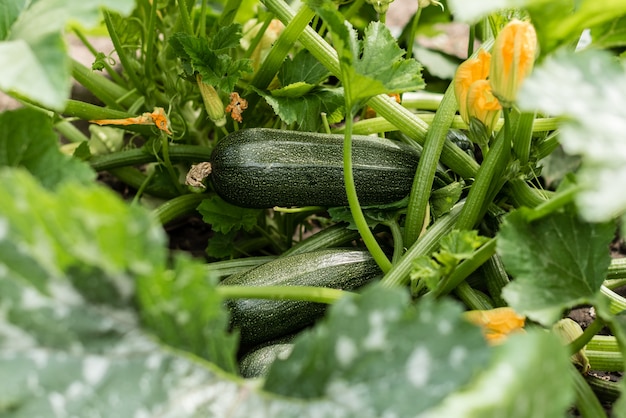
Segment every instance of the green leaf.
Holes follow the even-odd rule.
[[[216,34],[211,38],[211,49],[216,52],[222,52],[228,49],[238,47],[242,36],[242,25],[234,23],[223,27],[220,27]]]
[[[305,83],[313,86],[318,84],[325,80],[330,74],[328,70],[307,50],[301,50],[292,58],[287,58],[279,71],[277,76],[280,83],[283,87],[296,83]]]
[[[272,95],[254,88],[254,90],[262,96],[284,123],[288,124],[297,123],[300,130],[307,131],[317,131],[322,122],[321,113],[325,113],[330,116],[329,119],[330,123],[338,122],[341,117],[334,117],[342,113],[341,109],[344,104],[343,89],[315,88],[303,96],[293,97],[281,97]]]
[[[399,46],[387,27],[381,22],[372,22],[365,30],[363,41],[358,39],[356,31],[352,26],[336,9],[331,1],[318,0],[309,2],[310,6],[322,17],[333,33],[333,43],[339,54],[342,71],[341,79],[352,104],[357,104],[379,94],[396,93],[421,89],[426,85],[421,76],[421,65],[413,59],[403,59],[404,52]]]
[[[625,16],[591,28],[592,45],[598,49],[606,49],[622,47],[626,45],[626,16]]]
[[[180,32],[173,35],[169,40],[170,44],[181,60],[187,76],[191,76],[196,72],[200,74],[204,82],[227,93],[232,92],[236,83],[243,73],[253,71],[249,59],[234,59],[226,53],[219,53],[224,50],[224,45],[231,45],[220,39],[215,41],[220,48],[216,50],[212,49],[211,42],[206,38],[201,38],[192,36],[185,33]]]
[[[581,156],[582,164],[577,176],[577,182],[582,190],[575,198],[582,216],[589,221],[598,222],[606,221],[626,212],[626,194],[615,192],[615,185],[626,181],[626,154],[622,140],[626,127],[626,109],[624,98],[626,94],[626,74],[621,66],[610,54],[599,51],[587,51],[580,53],[559,53],[547,58],[524,83],[518,97],[520,108],[528,110],[533,109],[555,116],[564,116],[559,128],[559,140],[567,154]]]
[[[0,167],[7,166],[24,167],[40,180],[43,185],[49,188],[53,188],[69,180],[85,183],[93,181],[96,177],[95,173],[87,164],[63,154],[59,149],[59,139],[53,129],[51,119],[43,113],[32,109],[25,108],[17,110],[0,113]]]
[[[236,374],[237,368],[235,357],[238,340],[236,335],[223,332],[228,328],[229,320],[221,300],[214,287],[217,277],[207,281],[206,267],[179,256],[175,261],[173,270],[163,270],[149,276],[139,277],[137,292],[140,303],[142,317],[148,328],[167,344],[204,358],[214,363],[226,371]]]
[[[87,29],[99,24],[100,10],[105,4],[108,9],[127,15],[134,6],[134,1],[126,0],[104,1],[84,0],[42,0],[34,2],[13,1],[5,2],[7,14],[0,26],[0,81],[0,89],[25,96],[55,110],[63,110],[71,89],[71,63],[62,34],[69,22],[78,23]]]
[[[271,95],[275,97],[298,98],[305,95],[312,90],[315,86],[302,81],[298,82],[292,83],[283,87],[271,90]]]
[[[449,212],[454,205],[458,202],[462,194],[464,185],[460,182],[453,182],[443,187],[435,190],[431,194],[430,199],[432,210],[432,214],[435,219]]]
[[[505,344],[496,348],[492,362],[486,370],[465,389],[450,396],[439,406],[425,413],[423,418],[453,417],[462,418],[492,418],[561,417],[565,416],[574,399],[574,391],[573,382],[567,378],[571,365],[566,347],[553,335],[540,331],[530,331],[526,334],[519,334],[509,337]]]
[[[238,230],[242,229],[246,231],[252,230],[257,224],[260,215],[264,211],[257,209],[251,209],[238,207],[226,202],[217,196],[213,196],[210,198],[203,200],[197,209],[202,216],[205,223],[210,224],[214,231],[226,234],[233,230]]]
[[[326,319],[310,332],[297,338],[291,355],[285,360],[278,360],[271,366],[263,389],[284,395],[309,399],[330,399],[349,412],[346,416],[415,416],[440,402],[448,395],[464,385],[487,364],[490,352],[478,328],[462,320],[460,306],[449,301],[422,301],[415,307],[410,307],[408,294],[402,289],[387,289],[374,286],[364,291],[360,297],[345,297],[329,309]]]
[[[548,327],[558,320],[565,309],[584,303],[593,303],[601,287],[610,263],[610,257],[607,248],[614,236],[615,228],[611,223],[601,224],[591,224],[582,222],[574,213],[555,213],[533,222],[528,222],[522,209],[507,215],[498,235],[497,250],[507,270],[516,278],[503,289],[503,297],[514,310]]]

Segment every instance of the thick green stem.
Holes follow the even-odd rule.
[[[571,381],[573,381],[576,395],[576,407],[583,418],[606,418],[606,413],[595,394],[585,379],[572,363],[568,368]]]
[[[109,154],[93,156],[88,162],[95,171],[103,171],[121,167],[138,165],[158,161],[158,156],[141,148],[137,148]],[[185,161],[192,162],[209,161],[211,156],[211,149],[202,146],[188,145],[169,145],[169,156],[171,161]]]
[[[184,32],[190,35],[194,35],[193,27],[191,21],[189,13],[189,7],[186,0],[178,0],[178,6],[180,19]]]
[[[146,28],[145,37],[144,66],[145,77],[149,79],[152,75],[152,71],[154,64],[154,55],[156,32],[156,24],[158,1],[152,0],[149,12],[148,23]]]
[[[305,3],[286,26],[280,36],[274,44],[250,84],[259,89],[263,89],[267,88],[283,63],[285,58],[308,24],[315,14]],[[254,105],[251,98],[249,102],[249,107],[253,109]]]
[[[500,132],[496,138],[495,143],[488,153],[479,170],[474,183],[470,189],[467,200],[457,224],[457,229],[473,229],[485,212],[495,193],[494,187],[496,183],[500,182],[510,156],[510,131],[507,127],[510,125],[505,122],[505,128]],[[507,110],[504,111],[506,116]]]
[[[195,210],[202,201],[207,198],[207,195],[198,193],[190,193],[188,194],[181,195],[169,200],[153,210],[153,214],[159,219],[160,223],[164,225],[172,221],[194,212]]]
[[[448,88],[427,134],[419,163],[415,175],[409,199],[407,210],[404,237],[405,245],[410,246],[416,241],[422,228],[433,182],[439,159],[453,118],[457,108],[456,100],[454,92],[454,86],[451,82]]]
[[[513,137],[512,145],[513,151],[519,160],[522,167],[526,166],[528,164],[530,152],[534,118],[535,120],[535,113],[526,112],[517,115],[515,133]]]
[[[605,324],[601,319],[597,318],[584,330],[583,334],[582,334],[568,345],[569,353],[574,354],[581,350],[593,337],[601,331]]]

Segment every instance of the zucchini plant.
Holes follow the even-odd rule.
[[[391,2],[310,0],[289,4],[283,0],[189,1],[124,0],[105,5],[97,1],[7,0],[0,6],[0,89],[22,107],[0,113],[0,414],[10,416],[336,416],[340,417],[429,416],[585,417],[624,416],[626,339],[622,229],[626,203],[615,188],[626,167],[622,143],[626,82],[622,63],[624,6],[621,2],[505,0],[499,3],[448,1]],[[450,40],[461,49],[440,49],[424,41],[440,28],[465,27],[469,33]],[[67,55],[69,41],[79,42],[93,56],[87,65]],[[570,321],[571,310],[588,309],[589,323]],[[92,94],[89,101],[71,93],[72,83]],[[98,50],[93,38],[105,36],[110,49]],[[410,11],[400,23],[396,12]]]

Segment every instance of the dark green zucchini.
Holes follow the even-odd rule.
[[[282,257],[259,266],[247,272],[229,277],[220,283],[220,286],[310,286],[326,287],[347,290],[353,290],[362,286],[381,274],[379,267],[367,251],[354,249],[326,249],[312,252]],[[231,327],[240,331],[240,339],[242,346],[251,346],[293,333],[311,324],[325,312],[326,304],[302,301],[255,299],[234,299],[226,302],[231,314]]]
[[[240,374],[245,378],[252,378],[261,377],[266,375],[272,363],[278,358],[284,359],[290,354],[293,348],[293,343],[278,343],[274,344],[264,345],[251,351],[241,358],[239,365]]]
[[[348,204],[344,185],[343,170],[343,136],[258,128],[236,131],[219,142],[212,153],[211,164],[212,169],[211,178],[215,190],[224,200],[241,207],[266,208],[277,206],[344,206]],[[410,192],[419,157],[416,150],[401,143],[381,138],[365,136],[353,136],[353,171],[357,193],[361,206],[386,204],[402,199]]]

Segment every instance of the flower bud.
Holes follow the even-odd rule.
[[[471,58],[460,64],[457,70],[454,81],[454,88],[455,94],[459,108],[459,112],[465,123],[469,125],[472,117],[477,118],[488,128],[488,132],[490,133],[499,117],[501,107],[496,99],[494,98],[488,85],[487,78],[489,74],[491,56],[488,51],[480,50],[476,58]]]
[[[515,100],[518,91],[522,83],[532,70],[537,50],[537,37],[534,27],[530,23],[512,19],[501,31],[496,38],[492,51],[492,56],[490,74],[490,80],[493,93],[500,101],[502,105],[510,107]]]
[[[217,92],[214,87],[203,82],[201,74],[197,74],[196,79],[198,84],[205,108],[210,119],[219,127],[224,126],[226,122],[226,118],[224,109],[224,105]]]
[[[485,80],[478,80],[471,85],[467,94],[467,105],[466,105],[468,116],[470,120],[474,118],[480,121],[485,126],[486,134],[490,135],[500,117],[502,107],[499,102],[493,94],[491,88],[489,81]]]

